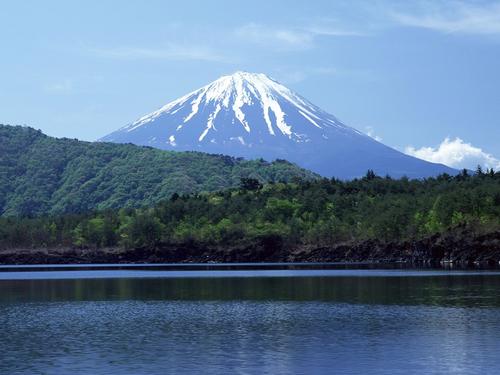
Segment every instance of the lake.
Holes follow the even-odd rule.
[[[460,270],[354,267],[350,265],[303,265],[245,264],[241,265],[196,265],[0,266],[0,374],[500,374],[500,270]]]

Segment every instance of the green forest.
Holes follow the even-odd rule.
[[[152,206],[176,193],[187,194],[216,191],[239,186],[241,178],[253,178],[263,182],[287,182],[297,178],[309,180],[320,177],[283,160],[269,163],[263,160],[245,160],[222,155],[213,155],[195,152],[172,152],[126,144],[117,144],[97,142],[84,142],[73,139],[56,139],[30,127],[0,125],[0,216],[35,216],[47,214],[81,213],[93,210],[103,210],[112,208],[143,207]]]
[[[156,248],[166,244],[193,244],[224,247],[268,238],[290,246],[299,245],[328,246],[347,241],[360,241],[371,239],[386,241],[401,241],[421,238],[462,226],[466,226],[476,231],[488,232],[500,230],[500,172],[478,170],[473,174],[465,170],[456,176],[443,175],[423,180],[395,179],[377,176],[370,170],[364,178],[348,181],[329,179],[297,179],[291,182],[271,182],[263,184],[258,180],[251,177],[240,179],[238,187],[212,192],[185,194],[173,193],[169,198],[149,207],[97,210],[81,214],[49,215],[34,217],[0,217],[0,248],[66,247],[93,249],[109,247],[134,248]]]

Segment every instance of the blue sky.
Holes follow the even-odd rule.
[[[155,1],[46,1],[3,2],[0,14],[0,123],[24,124],[38,128],[53,136],[94,140],[223,75],[239,70],[265,73],[290,87],[347,124],[369,133],[388,145],[429,160],[439,161],[458,167],[480,164],[500,168],[500,2],[480,1],[257,1],[193,1],[177,2]]]

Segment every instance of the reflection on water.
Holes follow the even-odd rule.
[[[442,276],[417,276],[395,277],[389,272],[390,276],[282,277],[264,277],[142,278],[68,279],[0,280],[0,302],[18,302],[133,300],[278,300],[303,301],[327,301],[343,303],[384,304],[431,304],[449,306],[500,306],[500,274],[485,274]]]
[[[498,356],[500,347],[500,275],[495,273],[448,274],[429,274],[425,276],[397,276],[387,270],[387,275],[368,276],[360,272],[358,276],[278,277],[55,279],[0,280],[0,374],[195,374],[291,374],[499,374]]]

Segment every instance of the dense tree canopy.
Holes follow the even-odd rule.
[[[366,178],[346,182],[337,180],[298,180],[288,183],[270,183],[263,186],[246,178],[240,181],[239,187],[212,193],[192,194],[173,194],[170,198],[148,208],[123,208],[119,210],[100,210],[77,215],[45,216],[34,218],[0,218],[0,247],[25,247],[64,246],[84,248],[97,248],[110,246],[155,248],[163,243],[176,244],[198,243],[213,246],[228,246],[264,238],[279,240],[289,245],[302,245],[327,246],[345,241],[377,238],[386,241],[416,239],[465,225],[483,231],[500,230],[500,173],[478,171],[474,176],[466,171],[455,177],[445,175],[423,180],[381,178],[368,171]]]
[[[261,160],[250,161],[221,155],[212,155],[194,152],[172,152],[130,145],[95,142],[91,143],[70,139],[58,139],[47,136],[38,131],[28,127],[0,125],[0,216],[29,216],[60,213],[79,213],[99,209],[151,206],[175,193],[184,194],[215,191],[232,187],[238,187],[242,178],[259,183],[274,181],[290,181],[294,178],[313,179],[318,176],[285,161],[268,162]]]

